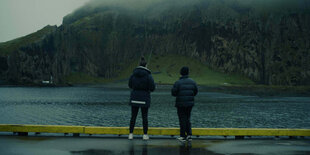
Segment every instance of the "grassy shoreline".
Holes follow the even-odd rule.
[[[228,86],[222,85],[198,85],[200,93],[201,92],[215,92],[233,94],[243,95],[260,96],[271,96],[302,97],[310,97],[310,86],[280,86],[258,85],[232,85]],[[0,84],[0,88],[3,87],[89,87],[98,88],[121,89],[125,89],[129,90],[127,83],[123,82],[121,83],[100,83],[94,84],[94,83],[72,84],[66,84],[49,86],[47,85],[37,85],[29,84],[25,85],[19,84],[18,85],[12,84]],[[163,90],[170,91],[173,85],[171,84],[160,84],[156,83],[156,90]]]

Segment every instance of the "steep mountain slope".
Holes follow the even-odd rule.
[[[22,47],[10,53],[7,63],[8,69],[2,72],[6,74],[6,79],[14,83],[38,83],[44,79],[48,79],[52,75],[56,83],[65,83],[68,76],[78,73],[82,73],[92,77],[97,77],[107,79],[119,77],[124,70],[141,56],[150,54],[162,56],[171,55],[181,55],[196,59],[214,69],[227,73],[239,74],[249,78],[257,83],[273,85],[309,85],[310,69],[310,23],[309,2],[304,0],[290,1],[281,1],[275,0],[266,2],[234,0],[204,0],[182,1],[169,0],[165,1],[159,0],[150,1],[130,0],[106,1],[94,0],[64,18],[63,24],[41,41]],[[165,62],[171,66],[171,62]]]
[[[9,41],[0,43],[0,56],[4,56],[8,55],[12,52],[18,50],[18,48],[23,47],[21,46],[26,46],[32,43],[34,43],[40,41],[47,35],[53,32],[57,29],[57,26],[52,26],[48,25],[34,33]]]
[[[7,75],[6,75],[9,69],[8,62],[9,57],[12,52],[19,50],[20,47],[29,46],[29,44],[33,44],[39,42],[45,38],[43,37],[45,37],[51,33],[52,33],[57,30],[57,26],[49,26],[49,25],[36,32],[10,41],[0,43],[0,84],[2,80],[7,80]],[[15,62],[18,63],[20,62]]]

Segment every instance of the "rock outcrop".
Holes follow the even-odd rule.
[[[310,85],[310,21],[309,2],[302,0],[296,1],[297,5],[280,10],[276,9],[262,10],[255,6],[224,0],[196,0],[190,3],[174,5],[173,0],[166,2],[158,1],[139,9],[133,8],[119,4],[106,4],[96,5],[92,2],[65,17],[61,26],[41,40],[22,47],[12,52],[6,57],[0,57],[0,73],[9,81],[16,83],[38,83],[53,76],[54,82],[60,84],[64,83],[64,77],[74,72],[82,72],[95,77],[112,78],[118,76],[119,70],[123,69],[126,65],[143,54],[153,53],[161,55],[170,54],[180,54],[196,58],[206,63],[212,68],[228,73],[238,73],[250,78],[257,83],[271,85]]]

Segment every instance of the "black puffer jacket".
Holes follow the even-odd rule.
[[[198,90],[196,82],[190,78],[186,75],[187,76],[183,76],[177,81],[176,81],[171,91],[172,96],[176,96],[176,101],[175,106],[178,107],[189,107],[194,105],[194,96],[196,96],[198,92]]]
[[[130,105],[140,107],[149,107],[150,105],[151,98],[150,93],[151,92],[155,90],[155,84],[152,76],[150,70],[147,69],[147,68],[140,66],[136,68],[135,68],[129,80],[128,86],[132,89],[131,94],[130,101]]]

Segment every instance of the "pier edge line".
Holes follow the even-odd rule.
[[[111,127],[89,126],[76,126],[54,125],[34,125],[12,124],[0,124],[0,132],[7,132],[26,133],[30,132],[41,133],[73,133],[74,135],[85,134],[99,134],[120,135],[125,135],[129,133],[128,127]],[[310,136],[310,129],[286,129],[264,128],[192,128],[192,134],[195,136],[302,136],[306,137]],[[148,135],[168,135],[170,136],[179,135],[179,128],[150,127],[149,126]],[[136,127],[133,134],[142,135],[143,133],[143,127]]]

